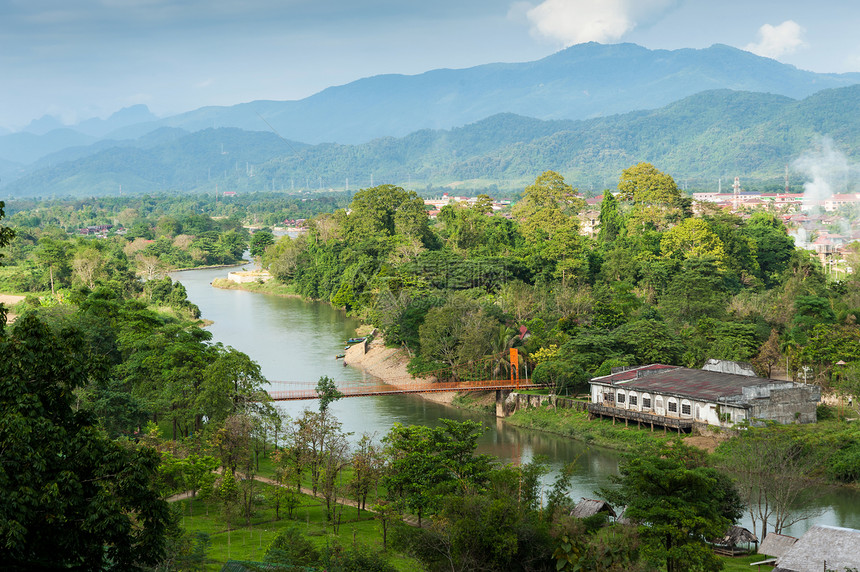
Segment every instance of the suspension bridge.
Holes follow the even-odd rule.
[[[517,349],[512,349],[510,361],[497,358],[489,358],[460,366],[454,370],[450,368],[426,373],[419,377],[408,377],[389,379],[387,383],[360,381],[345,382],[341,381],[336,382],[339,391],[346,397],[351,397],[438,392],[491,391],[496,390],[512,391],[538,388],[542,387],[531,382],[526,375],[520,376],[521,366],[511,368],[510,363],[519,364]],[[270,381],[271,386],[268,391],[272,401],[306,400],[319,398],[316,390],[317,382]],[[510,373],[509,377],[502,377],[505,373]]]

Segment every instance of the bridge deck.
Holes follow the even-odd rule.
[[[407,384],[389,385],[385,384],[377,385],[351,385],[338,387],[345,397],[356,397],[381,395],[457,391],[477,391],[538,389],[542,387],[529,382],[505,380],[481,380],[483,381],[439,382],[413,381]],[[273,401],[299,400],[317,399],[318,397],[314,386],[310,386],[306,383],[272,382],[273,383],[305,387],[287,390],[269,390],[268,393]]]

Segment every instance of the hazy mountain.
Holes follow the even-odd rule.
[[[830,137],[850,158],[860,153],[860,86],[825,90],[799,101],[779,95],[719,90],[703,92],[656,110],[632,112],[604,118],[543,121],[511,114],[499,114],[466,126],[447,130],[419,130],[403,138],[383,137],[361,145],[323,144],[312,146],[286,141],[272,133],[223,128],[190,133],[165,128],[143,138],[109,147],[75,151],[79,158],[61,163],[62,153],[44,159],[45,166],[8,185],[9,196],[62,194],[89,195],[115,192],[121,186],[127,192],[240,190],[344,188],[348,179],[350,190],[387,182],[418,188],[444,186],[518,190],[546,169],[558,170],[576,187],[599,190],[614,185],[622,169],[644,160],[673,175],[683,185],[715,185],[718,177],[781,187],[785,166],[817,143],[821,136]]]
[[[500,113],[511,113],[546,120],[606,117],[635,110],[656,109],[705,90],[726,89],[776,94],[799,99],[821,90],[860,83],[860,74],[816,74],[721,44],[705,49],[651,50],[632,44],[588,44],[576,45],[535,62],[488,64],[460,70],[440,69],[417,75],[381,75],[330,88],[299,101],[256,101],[228,107],[207,107],[158,121],[143,104],[124,109],[105,120],[92,119],[70,128],[58,129],[59,121],[49,116],[33,122],[26,131],[37,138],[22,139],[23,133],[0,135],[0,159],[27,164],[69,146],[87,145],[97,138],[132,141],[162,126],[191,131],[233,126],[248,131],[275,131],[288,139],[308,142],[364,143],[382,137],[401,137],[422,129],[450,129],[470,124]],[[69,129],[81,135],[73,138]]]
[[[720,44],[706,49],[650,50],[634,44],[606,44],[588,43],[571,47],[543,59],[524,63],[497,63],[456,70],[440,69],[413,76],[381,75],[330,88],[300,101],[258,101],[230,107],[208,107],[166,119],[162,123],[191,131],[216,126],[231,126],[249,130],[269,130],[261,116],[285,137],[312,143],[328,142],[357,143],[385,136],[402,136],[423,128],[444,129],[465,125],[499,113],[512,113],[542,119],[583,119],[661,107],[698,92],[722,88],[784,95],[800,99],[822,89],[860,84],[860,74],[817,74]]]
[[[94,137],[69,128],[58,128],[43,134],[39,134],[28,132],[18,132],[0,136],[0,159],[23,164],[29,164],[50,153],[74,146],[88,145],[96,141]]]
[[[146,105],[140,104],[124,108],[111,115],[108,119],[104,120],[97,118],[87,120],[76,125],[75,129],[83,133],[99,137],[103,137],[123,128],[134,125],[143,124],[155,121],[158,118],[150,111]]]

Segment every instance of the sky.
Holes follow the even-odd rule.
[[[464,68],[486,63],[533,61],[578,43],[593,41],[604,43],[633,42],[651,49],[705,48],[719,42],[816,72],[860,72],[860,3],[855,0],[549,0],[187,0],[0,0],[0,130],[20,130],[32,120],[49,114],[70,125],[93,117],[106,117],[124,107],[143,103],[160,118],[210,105],[230,105],[261,99],[298,100],[332,86],[383,73],[416,74],[439,68]]]

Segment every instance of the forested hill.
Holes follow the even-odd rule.
[[[704,90],[727,89],[779,94],[800,99],[822,89],[843,87],[860,82],[860,74],[816,74],[724,45],[715,45],[706,49],[652,50],[633,44],[586,44],[576,45],[534,62],[486,64],[465,69],[439,69],[411,76],[389,74],[366,78],[341,86],[332,87],[300,101],[260,101],[229,107],[209,107],[173,117],[161,123],[194,131],[218,125],[257,130],[266,129],[258,113],[286,137],[307,142],[363,143],[382,136],[403,136],[422,128],[447,129],[465,125],[499,113],[512,113],[542,119],[584,119],[660,107]]]
[[[752,184],[781,186],[785,167],[826,136],[850,157],[860,149],[860,86],[820,91],[800,101],[778,95],[720,90],[700,93],[660,109],[580,121],[563,120],[545,121],[503,113],[461,128],[419,131],[402,138],[381,138],[362,145],[306,145],[284,141],[271,132],[249,132],[236,129],[211,129],[191,134],[178,129],[165,129],[136,141],[68,150],[40,161],[41,167],[7,186],[7,196],[95,195],[115,193],[120,187],[127,192],[233,190],[241,191],[344,187],[347,179],[351,188],[369,187],[373,176],[376,183],[391,182],[418,188],[456,184],[474,188],[518,189],[548,168],[562,173],[570,183],[582,189],[600,189],[614,184],[623,168],[641,161],[654,163],[691,187],[714,184],[715,179],[740,176]]]

